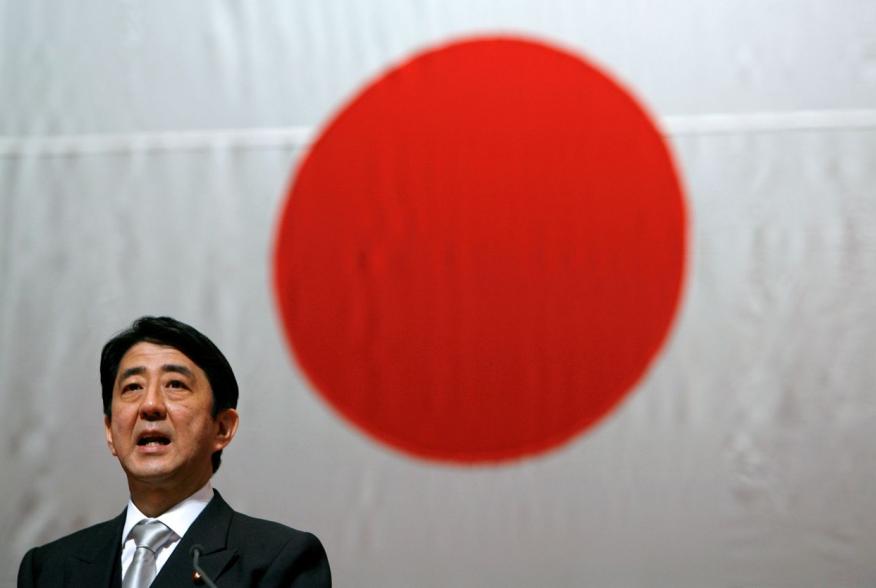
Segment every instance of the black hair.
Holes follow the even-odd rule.
[[[236,407],[239,394],[238,385],[230,364],[222,353],[212,341],[193,327],[169,317],[158,317],[144,316],[134,321],[130,327],[120,332],[106,343],[101,353],[100,368],[103,408],[104,414],[111,419],[111,405],[114,385],[122,358],[131,347],[140,342],[146,342],[175,348],[186,356],[205,372],[211,388],[213,400],[211,413],[214,419],[222,410]],[[220,466],[222,449],[212,453],[212,467],[214,474]]]

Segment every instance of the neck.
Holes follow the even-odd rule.
[[[132,502],[142,513],[151,518],[158,517],[192,495],[204,486],[211,477],[207,476],[206,478],[197,480],[184,485],[176,485],[172,486],[157,484],[152,484],[129,480],[129,488]]]

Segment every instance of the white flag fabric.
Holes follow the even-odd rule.
[[[867,586],[876,583],[874,497],[876,342],[876,82],[873,59],[876,9],[864,0],[837,3],[782,1],[769,4],[559,2],[542,5],[498,2],[181,4],[100,2],[87,8],[21,3],[5,5],[0,74],[4,97],[0,145],[0,403],[4,416],[0,521],[7,534],[0,551],[0,586],[13,586],[18,563],[27,549],[120,513],[128,496],[122,474],[104,444],[97,366],[102,343],[139,315],[170,315],[202,329],[227,354],[241,385],[241,427],[213,483],[237,510],[315,532],[325,544],[337,586],[666,586]],[[367,84],[423,49],[487,33],[537,38],[588,59],[622,82],[649,108],[676,161],[688,211],[687,266],[680,303],[667,339],[629,395],[594,427],[544,452],[495,463],[460,464],[410,455],[354,426],[315,389],[289,351],[274,291],[273,259],[279,220],[296,168],[333,115]]]

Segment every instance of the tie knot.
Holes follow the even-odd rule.
[[[131,531],[131,537],[134,541],[137,548],[144,547],[153,553],[167,543],[170,537],[175,534],[172,530],[159,520],[153,520],[145,519],[136,524]]]

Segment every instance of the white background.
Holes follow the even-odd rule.
[[[214,483],[236,509],[314,531],[329,550],[336,586],[858,587],[876,585],[876,65],[876,3],[866,0],[543,2],[506,1],[96,2],[5,2],[0,2],[0,436],[0,586],[11,586],[25,549],[118,514],[127,498],[123,476],[104,445],[97,369],[100,346],[140,314],[170,314],[200,327],[227,353],[241,383],[241,428]],[[683,179],[691,212],[690,266],[682,307],[668,344],[632,396],[598,428],[549,454],[497,467],[456,467],[415,460],[372,441],[341,419],[310,389],[286,352],[270,287],[270,262],[277,216],[296,164],[313,135],[362,85],[419,50],[465,36],[500,33],[532,36],[579,53],[611,72],[645,103],[668,138]]]

